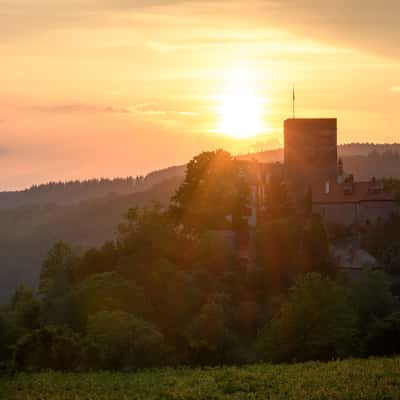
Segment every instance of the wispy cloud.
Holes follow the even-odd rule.
[[[400,57],[398,19],[400,4],[399,0],[386,0],[377,13],[377,0],[364,0],[361,5],[358,0],[337,0],[333,2],[322,0],[249,0],[244,8],[243,1],[225,0],[193,0],[189,2],[180,0],[47,0],[34,0],[24,1],[0,0],[0,39],[11,38],[25,34],[32,40],[31,33],[64,29],[72,30],[93,28],[97,30],[121,27],[125,22],[129,28],[136,33],[146,25],[145,32],[156,32],[168,28],[169,33],[179,28],[185,29],[187,34],[196,29],[203,27],[209,30],[218,26],[235,31],[251,26],[266,30],[273,29],[281,29],[302,37],[306,37],[324,41],[342,46],[380,53],[394,57]],[[153,46],[165,51],[175,48],[173,43],[158,43],[154,40]],[[162,18],[166,25],[160,24],[155,27],[153,17]],[[134,25],[130,18],[135,16]]]
[[[130,111],[133,113],[146,115],[151,116],[161,116],[170,118],[174,116],[191,117],[195,117],[200,115],[196,112],[185,110],[178,110],[171,108],[161,107],[154,103],[141,103],[143,104],[138,104],[130,108]]]
[[[175,109],[171,107],[164,107],[160,106],[155,103],[142,103],[127,107],[121,107],[106,105],[85,104],[79,103],[73,103],[69,104],[41,105],[32,106],[31,110],[35,112],[54,114],[73,114],[77,113],[86,114],[127,114],[160,117],[172,118],[173,117],[195,117],[199,115],[197,112],[183,109]]]
[[[125,108],[110,106],[106,106],[87,104],[83,104],[75,103],[73,104],[65,104],[49,105],[43,106],[41,105],[32,107],[32,110],[37,112],[48,113],[88,113],[92,114],[94,113],[98,113],[119,114],[130,113],[129,109]]]
[[[392,92],[400,92],[400,85],[396,86],[393,86],[389,88],[389,91]]]

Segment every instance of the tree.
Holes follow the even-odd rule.
[[[384,318],[374,321],[366,333],[366,336],[363,341],[362,352],[363,356],[391,356],[400,354],[400,343],[399,339],[400,335],[400,313],[394,313]]]
[[[117,247],[119,255],[119,261],[116,269],[126,278],[131,279],[135,279],[142,287],[152,271],[151,266],[157,265],[166,260],[173,262],[185,251],[185,238],[180,236],[175,224],[168,213],[163,210],[160,205],[154,204],[153,207],[147,207],[140,210],[135,208],[129,210],[123,223],[118,226]]]
[[[96,248],[90,248],[80,257],[79,262],[74,263],[72,270],[73,279],[74,283],[78,283],[90,276],[96,274],[115,271],[118,261],[119,252],[114,242],[108,241],[98,249]]]
[[[280,292],[288,287],[294,280],[298,273],[302,271],[298,264],[299,264],[301,229],[300,224],[293,218],[282,218],[258,224],[256,235],[256,250],[257,264],[260,271],[259,276],[260,280],[266,282],[268,291],[273,292]]]
[[[309,273],[298,279],[289,292],[288,298],[281,307],[279,315],[270,322],[261,332],[259,336],[259,348],[263,358],[276,362],[319,360],[329,360],[350,355],[356,329],[356,316],[348,299],[345,289],[335,282],[316,273]]]
[[[363,336],[367,333],[376,320],[380,320],[385,318],[391,314],[398,306],[398,301],[392,294],[390,288],[390,281],[388,277],[383,271],[377,270],[367,269],[355,280],[351,282],[349,289],[349,294],[351,303],[357,314],[359,331]]]
[[[226,218],[232,216],[233,226],[241,226],[241,220],[249,201],[249,189],[242,175],[238,164],[229,153],[221,150],[200,153],[188,163],[185,179],[172,199],[171,213],[190,230],[217,229],[231,226]]]
[[[213,301],[204,304],[199,313],[192,321],[185,332],[185,336],[193,356],[194,363],[207,363],[219,361],[223,359],[224,352],[228,337],[228,331],[226,326],[227,320],[223,304],[218,301]]]
[[[8,310],[1,310],[0,313],[0,365],[11,360],[13,352],[13,347],[15,344],[19,334],[13,313]]]
[[[42,323],[46,325],[67,326],[75,330],[80,329],[82,324],[82,318],[78,309],[77,300],[73,291],[73,272],[79,260],[79,258],[72,248],[65,243],[61,241],[55,244],[49,251],[43,263],[40,275],[39,288],[38,292],[41,298]]]
[[[330,257],[329,242],[327,233],[322,218],[319,214],[312,214],[305,227],[303,235],[304,236],[301,250],[303,257],[303,271],[310,271],[318,272],[322,274],[331,274],[334,270],[334,266]]]
[[[11,310],[13,311],[17,328],[20,334],[23,334],[30,330],[33,330],[39,328],[40,320],[40,302],[36,299],[32,290],[22,285],[15,292],[11,302]]]
[[[112,369],[128,367],[133,368],[148,367],[161,364],[166,350],[162,333],[153,325],[128,313],[121,311],[101,311],[89,317],[87,328],[88,337],[95,345],[100,353],[100,366],[103,368]]]
[[[171,272],[167,278],[163,276],[159,278],[164,279],[163,285],[159,282],[159,288],[156,295],[151,297],[154,299],[154,311],[152,320],[160,327],[168,340],[172,343],[176,343],[180,341],[183,335],[184,330],[194,314],[197,313],[203,303],[205,294],[197,284],[194,274],[188,271],[179,271],[176,270]]]
[[[42,269],[40,275],[39,290],[39,294],[43,296],[47,295],[55,288],[60,289],[69,287],[71,280],[71,275],[72,269],[76,261],[76,256],[71,248],[65,242],[59,241],[50,250],[42,265]]]
[[[400,235],[398,234],[400,227],[400,214],[393,214],[390,218],[383,220],[379,219],[367,227],[363,235],[362,246],[375,257],[376,257],[387,272],[392,275],[398,275],[400,272]]]
[[[58,370],[71,370],[75,369],[79,366],[80,362],[81,349],[80,344],[80,337],[67,329],[60,327],[45,327],[30,332],[18,340],[15,350],[14,357],[15,366],[20,370],[45,370],[49,369]]]
[[[114,272],[105,272],[107,273],[97,274],[91,276],[80,284],[75,287],[74,291],[84,316],[86,316],[105,310],[112,311],[117,310],[136,313],[138,315],[145,315],[149,313],[149,306],[142,289],[134,282],[123,278],[118,274]]]

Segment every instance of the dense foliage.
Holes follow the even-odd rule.
[[[303,364],[274,366],[261,364],[242,367],[223,367],[199,369],[180,368],[146,371],[133,374],[104,372],[80,374],[53,372],[37,374],[19,374],[15,379],[2,382],[0,377],[0,398],[3,391],[4,398],[55,400],[95,399],[102,400],[136,399],[141,400],[170,399],[191,399],[195,400],[212,399],[274,399],[278,400],[311,399],[357,399],[361,400],[390,399],[397,399],[400,391],[400,358],[392,359],[377,359],[338,361],[327,363],[310,362]]]
[[[25,284],[33,288],[37,286],[41,262],[51,245],[58,240],[63,240],[73,246],[89,247],[98,246],[103,242],[114,238],[114,228],[121,220],[128,207],[150,205],[153,200],[164,203],[168,202],[182,180],[186,166],[176,166],[153,172],[144,177],[134,177],[110,179],[94,179],[86,181],[58,182],[35,186],[29,189],[17,192],[0,192],[0,217],[2,222],[0,229],[0,302],[8,301],[19,284]],[[339,155],[342,157],[346,171],[351,171],[358,180],[368,180],[372,177],[381,178],[387,177],[400,178],[400,144],[383,145],[353,143],[338,146]],[[264,162],[282,161],[283,151],[281,149],[241,157],[250,159],[254,157]]]
[[[251,233],[246,222],[250,190],[236,161],[226,152],[220,151],[199,154],[189,165],[183,184],[177,191],[169,208],[158,205],[129,209],[123,222],[118,226],[115,239],[85,250],[77,250],[63,241],[56,242],[44,258],[37,293],[22,286],[16,291],[11,303],[0,311],[0,357],[4,366],[21,370],[78,370],[99,369],[130,370],[157,366],[240,364],[261,360],[282,361],[328,360],[353,356],[386,355],[397,354],[396,336],[399,332],[398,302],[392,294],[385,273],[378,271],[365,271],[358,281],[346,280],[330,258],[329,239],[322,221],[318,216],[296,212],[279,177],[272,178],[268,186],[268,200],[262,207],[264,213],[256,231]],[[385,346],[380,345],[381,338],[386,338]]]
[[[354,337],[356,330],[356,314],[351,306],[345,289],[329,278],[322,278],[320,274],[310,273],[299,279],[289,292],[288,298],[282,306],[279,316],[273,319],[260,335],[260,350],[267,360],[279,362],[285,361],[330,360],[344,357],[350,354],[354,343]]]
[[[400,215],[393,215],[388,220],[378,220],[366,227],[363,233],[363,246],[372,254],[376,257],[387,272],[393,275],[400,276]]]
[[[17,287],[23,283],[33,288],[37,286],[41,267],[41,263],[46,254],[55,241],[63,240],[71,246],[84,248],[100,245],[106,241],[114,238],[115,228],[122,220],[129,207],[150,205],[154,201],[166,205],[182,180],[179,176],[154,185],[144,190],[129,194],[111,194],[98,198],[94,198],[72,204],[47,203],[43,204],[29,204],[17,207],[18,202],[13,203],[16,208],[5,210],[0,210],[1,223],[0,228],[0,303],[9,300]]]

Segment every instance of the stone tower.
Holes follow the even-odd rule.
[[[324,184],[328,181],[336,181],[338,173],[337,140],[337,120],[332,118],[320,119],[302,119],[287,119],[284,123],[284,161],[285,175],[286,179],[291,186],[300,189],[306,189],[311,186]]]

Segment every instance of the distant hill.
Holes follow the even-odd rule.
[[[374,177],[379,178],[388,177],[392,177],[400,179],[400,144],[361,144],[356,143],[352,144],[338,145],[338,154],[343,160],[345,171],[354,175],[356,180],[368,180]],[[282,162],[284,157],[283,149],[276,149],[262,152],[244,155],[240,155],[239,158],[244,159],[254,159],[263,162]]]
[[[26,190],[16,191],[0,192],[0,210],[9,209],[33,204],[40,205],[52,204],[52,203],[61,205],[76,204],[82,201],[103,197],[112,194],[128,194],[146,191],[154,185],[173,177],[184,176],[185,166],[175,166],[152,172],[145,176],[132,177],[109,179],[94,179],[82,181],[55,182],[39,185],[35,185]]]
[[[174,177],[184,177],[185,165],[181,165],[158,170],[143,176],[109,179],[94,179],[82,181],[56,182],[33,186],[25,190],[19,191],[0,192],[0,210],[10,209],[27,205],[45,205],[54,203],[60,205],[76,204],[86,200],[100,198],[112,194],[128,194],[146,191],[154,185]],[[400,154],[400,144],[385,144],[354,143],[337,146],[339,154],[343,159],[346,172],[355,174],[356,179],[368,179],[373,176],[379,177],[388,176],[400,177],[400,172],[397,154]],[[267,151],[237,156],[241,159],[256,159],[261,162],[283,162],[283,149],[276,149]],[[371,166],[372,161],[375,165]]]
[[[388,144],[361,143],[352,143],[348,144],[339,145],[338,148],[339,155],[343,157],[354,156],[365,156],[372,152],[377,152],[380,154],[387,152],[395,152],[400,153],[400,143]]]
[[[68,204],[26,205],[11,209],[0,210],[0,302],[8,299],[18,285],[22,283],[32,287],[37,285],[42,262],[49,249],[56,241],[63,240],[76,247],[83,248],[98,245],[113,238],[117,226],[122,220],[128,209],[135,206],[144,206],[150,204],[154,201],[166,205],[173,194],[182,181],[182,177],[176,176],[155,184],[144,191],[127,194],[112,194],[96,199],[86,200],[76,204]]]

